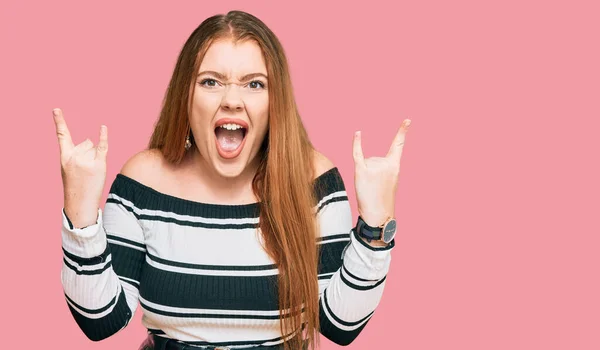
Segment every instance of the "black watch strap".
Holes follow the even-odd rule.
[[[357,221],[356,228],[358,234],[362,237],[366,238],[369,243],[372,240],[380,240],[381,238],[383,228],[378,227],[374,227],[370,226],[359,216]]]

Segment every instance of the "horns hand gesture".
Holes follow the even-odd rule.
[[[407,131],[410,124],[410,120],[406,118],[403,122],[386,156],[380,157],[364,158],[361,143],[361,135],[359,131],[355,133],[353,147],[353,156],[355,164],[355,188],[359,214],[368,225],[376,227],[381,225],[390,217],[394,217],[395,196],[396,192],[400,168],[400,162]]]
[[[89,138],[79,144],[74,144],[61,110],[57,108],[53,110],[53,114],[59,146],[61,167],[64,195],[64,211],[75,227],[79,228],[94,224],[97,219],[98,210],[104,187],[106,175],[106,163],[108,147],[108,140],[107,127],[103,125],[100,130],[99,143],[95,146]]]

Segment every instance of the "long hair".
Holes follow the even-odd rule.
[[[316,240],[318,228],[314,210],[316,200],[313,188],[315,173],[313,162],[314,149],[303,125],[295,102],[288,64],[283,48],[276,36],[261,20],[245,12],[232,11],[224,15],[216,15],[207,19],[196,28],[184,45],[180,54],[164,99],[162,109],[149,144],[149,149],[159,149],[169,162],[176,164],[182,160],[186,151],[184,147],[186,135],[195,144],[190,131],[189,116],[194,88],[195,75],[210,44],[220,39],[229,39],[235,42],[253,40],[260,46],[266,63],[269,82],[269,115],[268,130],[258,155],[260,162],[252,184],[254,193],[260,202],[260,228],[264,241],[264,249],[279,267],[278,281],[279,317],[283,337],[296,332],[295,336],[284,342],[286,349],[301,349],[303,339],[313,348],[318,347],[319,314],[317,269],[318,265]]]

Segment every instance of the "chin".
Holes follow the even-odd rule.
[[[212,163],[216,171],[220,176],[228,178],[233,178],[237,177],[242,174],[246,167],[247,163],[238,158],[231,162],[225,163],[221,161],[217,160],[218,161]]]

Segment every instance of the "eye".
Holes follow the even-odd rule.
[[[216,87],[218,83],[215,79],[208,78],[203,80],[200,83],[201,86],[210,87]]]
[[[263,89],[265,88],[265,84],[262,81],[258,80],[254,80],[249,83],[250,88],[253,89]]]

